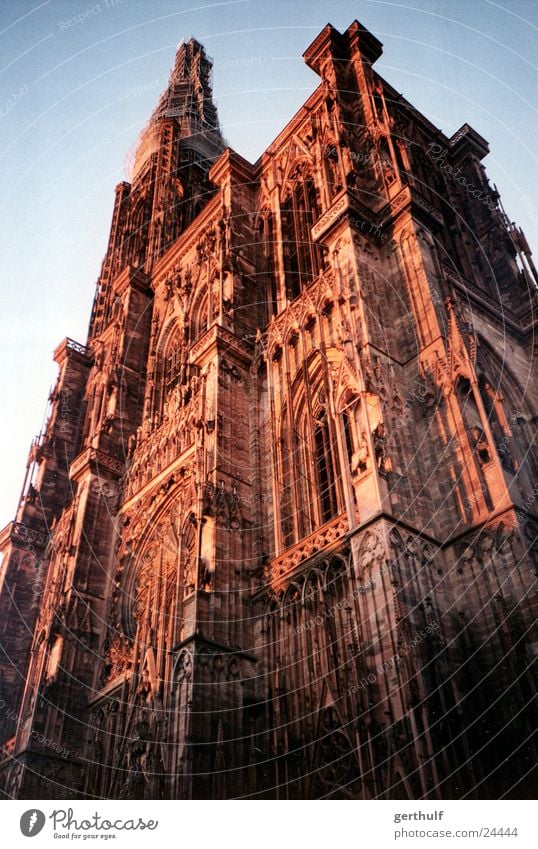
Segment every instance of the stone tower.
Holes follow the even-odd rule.
[[[536,274],[523,233],[508,220],[482,166],[488,143],[467,124],[449,139],[373,71],[383,46],[356,21],[342,35],[328,24],[306,51],[304,60],[321,77],[319,87],[254,165],[224,146],[211,93],[211,62],[194,38],[180,46],[170,80],[132,156],[132,180],[117,187],[110,235],[85,347],[66,339],[54,354],[60,370],[46,431],[35,443],[16,520],[3,530],[0,607],[2,611],[3,793],[17,798],[489,798],[531,795],[532,661],[537,527],[534,439],[537,390],[533,369],[536,324]]]

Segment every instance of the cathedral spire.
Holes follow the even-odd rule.
[[[203,46],[194,37],[181,43],[177,52],[168,87],[161,98],[157,109],[159,118],[163,115],[180,118],[199,126],[219,132],[217,111],[212,99],[212,61],[207,55]]]
[[[203,46],[194,37],[179,44],[167,88],[163,91],[147,125],[141,134],[135,153],[132,178],[134,180],[145,164],[148,158],[160,145],[159,126],[164,121],[174,119],[178,127],[182,154],[181,159],[183,163],[193,162],[208,168],[224,148],[224,144],[218,120],[217,108],[213,101],[212,84],[212,61],[207,55]]]

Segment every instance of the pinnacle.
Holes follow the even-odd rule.
[[[218,129],[217,111],[212,99],[212,59],[208,57],[202,44],[192,37],[187,41],[182,41],[178,47],[168,86],[159,101],[153,117],[175,117],[186,120],[197,125],[199,129]]]

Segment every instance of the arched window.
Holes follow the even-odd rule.
[[[338,156],[338,151],[335,144],[330,144],[325,149],[324,154],[326,178],[327,182],[329,196],[331,200],[339,193],[343,186],[342,182]]]
[[[353,428],[354,424],[352,415],[350,410],[346,409],[342,414],[346,451],[349,465],[351,467],[355,451],[354,446],[354,439]]]
[[[166,395],[176,386],[179,381],[181,368],[181,347],[173,347],[168,351],[165,363],[164,374],[164,390]]]
[[[181,543],[181,581],[184,597],[189,595],[195,591],[197,566],[196,557],[196,530],[192,522],[188,521],[185,526]]]
[[[263,263],[262,267],[266,280],[268,298],[269,316],[277,315],[277,297],[275,273],[275,242],[274,223],[273,216],[270,210],[264,209],[261,214],[259,224],[260,241],[262,245],[263,253]]]
[[[319,248],[311,239],[311,227],[319,216],[319,207],[316,190],[312,178],[303,179],[297,179],[285,201],[281,204],[282,238],[287,299],[293,300],[299,295],[303,288],[313,281],[320,271],[321,261]]]
[[[506,421],[500,400],[496,391],[483,374],[479,375],[479,387],[480,393],[484,406],[489,426],[493,436],[499,457],[504,468],[511,473],[515,473],[515,466],[511,448],[511,436],[509,427],[501,422],[501,417]]]
[[[157,415],[161,415],[163,413],[165,401],[174,388],[179,384],[181,377],[183,354],[183,346],[182,333],[180,327],[176,326],[169,336],[164,346],[157,370],[155,393],[155,401],[154,408]]]
[[[190,338],[191,343],[195,342],[198,338],[202,336],[208,328],[209,324],[208,315],[208,298],[207,293],[203,297],[199,297],[192,311],[191,331]]]
[[[284,547],[292,545],[295,538],[294,515],[294,488],[292,470],[296,466],[292,464],[291,439],[290,429],[286,420],[287,415],[284,409],[282,419],[282,427],[279,442],[279,460],[278,473],[280,480],[280,505],[281,531]]]
[[[379,145],[380,161],[387,187],[390,187],[396,180],[396,175],[388,143],[386,138],[382,137]]]
[[[337,513],[337,507],[334,474],[335,468],[332,455],[330,436],[327,416],[325,410],[321,410],[316,417],[313,433],[314,437],[314,464],[316,473],[320,507],[321,518],[323,522],[329,521]]]
[[[400,176],[401,183],[408,183],[408,169],[407,169],[403,159],[403,150],[405,147],[405,143],[403,139],[400,140],[393,138],[393,148]]]
[[[331,444],[329,424],[325,410],[321,410],[314,419],[307,413],[299,416],[301,423],[291,429],[284,419],[279,442],[278,458],[278,469],[280,496],[280,526],[283,545],[287,547],[310,534],[318,527],[337,515],[338,505],[336,479],[337,471],[335,446]]]
[[[337,687],[341,682],[345,687],[347,646],[353,637],[353,631],[346,608],[349,608],[350,589],[345,562],[339,557],[335,557],[329,564],[325,576],[324,599],[327,614],[325,618],[325,634],[327,658],[327,664],[334,677],[334,682]]]
[[[341,426],[339,421],[332,421],[326,406],[326,397],[323,385],[322,365],[315,353],[310,362],[310,368],[301,369],[289,396],[279,412],[275,449],[277,484],[279,496],[279,542],[286,548],[306,537],[327,522],[334,518],[343,507],[343,495],[339,457],[336,439],[336,429]]]
[[[148,228],[149,224],[147,203],[145,197],[141,196],[133,205],[128,219],[127,236],[124,240],[122,248],[123,256],[123,265],[130,264],[140,268],[144,262]]]
[[[460,404],[462,416],[465,423],[469,439],[473,453],[480,465],[490,462],[491,458],[487,438],[482,426],[482,420],[476,402],[470,380],[464,377],[460,377],[457,383],[457,393]]]

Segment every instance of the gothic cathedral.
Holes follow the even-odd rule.
[[[535,440],[538,388],[533,374],[538,304],[536,274],[524,235],[507,217],[482,165],[489,145],[469,124],[448,138],[372,68],[383,50],[379,40],[355,20],[343,34],[327,24],[303,56],[321,83],[254,165],[225,145],[212,96],[212,63],[195,38],[180,45],[171,76],[133,155],[131,180],[117,185],[111,227],[85,345],[66,338],[53,353],[59,370],[45,430],[33,443],[17,517],[0,534],[0,692],[1,786],[5,798],[34,799],[437,799],[531,797],[534,731],[532,658],[538,525]]]

